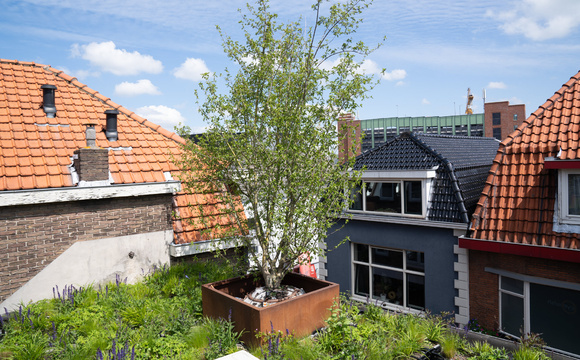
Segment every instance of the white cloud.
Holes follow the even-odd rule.
[[[98,77],[100,76],[100,72],[93,71],[87,70],[78,70],[76,71],[70,72],[79,79],[85,79],[89,77]]]
[[[117,49],[113,41],[99,43],[93,42],[86,45],[82,45],[74,44],[71,49],[71,52],[74,57],[80,57],[88,61],[93,65],[98,67],[103,71],[112,73],[116,75],[135,75],[143,72],[156,74],[162,72],[163,68],[161,61],[155,59],[149,55],[143,55],[136,51],[130,52],[124,49]]]
[[[184,124],[186,120],[181,114],[178,110],[162,105],[154,106],[156,105],[147,106],[141,107],[136,110],[136,113],[152,122],[157,124],[168,130],[173,131],[174,126],[178,125],[180,123]]]
[[[396,84],[396,86],[401,86],[405,85],[405,82],[401,81],[398,81]]]
[[[361,65],[361,67],[362,73],[367,74],[380,74],[382,70],[378,66],[375,62],[369,59],[365,59]]]
[[[521,0],[514,9],[496,14],[492,12],[488,12],[487,16],[496,16],[504,23],[499,27],[508,34],[515,35],[523,35],[530,39],[538,41],[564,37],[571,33],[576,27],[580,26],[580,1],[576,0]]]
[[[162,93],[157,88],[149,79],[141,79],[134,83],[128,82],[123,82],[115,86],[115,94],[123,96],[133,96],[145,94],[154,95],[158,95]]]
[[[383,75],[383,79],[390,81],[401,80],[405,78],[407,74],[405,70],[401,69],[396,69],[389,72],[385,72]]]
[[[422,103],[423,105],[427,105],[431,104],[430,101],[425,98],[422,99]]]
[[[195,81],[202,81],[202,74],[210,72],[204,61],[202,59],[192,58],[187,58],[186,61],[174,70],[174,77]]]
[[[503,89],[507,88],[506,84],[502,82],[490,82],[487,86],[487,88],[492,89]]]

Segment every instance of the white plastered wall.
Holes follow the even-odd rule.
[[[116,280],[117,276],[129,283],[134,283],[151,271],[154,266],[162,266],[169,263],[169,245],[173,239],[173,230],[162,231],[86,241],[76,242],[0,305],[0,310],[6,307],[9,311],[15,309],[22,303],[34,302],[39,300],[53,297],[53,287],[57,286],[62,290],[66,286],[74,285],[75,287],[102,284]]]
[[[468,250],[461,248],[457,245],[454,245],[454,252],[457,256],[457,260],[454,264],[454,269],[458,276],[458,278],[453,281],[458,294],[459,295],[454,298],[455,304],[458,308],[458,313],[455,314],[455,322],[462,327],[468,324],[470,318],[469,311],[469,265]]]

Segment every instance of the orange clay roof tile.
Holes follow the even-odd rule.
[[[473,238],[496,241],[539,245],[570,249],[580,249],[580,233],[562,234],[554,231],[552,225],[557,187],[557,171],[544,169],[544,159],[550,157],[574,160],[580,160],[580,86],[580,72],[568,81],[521,125],[502,142],[496,156],[472,219],[471,229]]]
[[[177,170],[171,159],[171,155],[178,157],[181,151],[180,144],[184,144],[186,140],[173,133],[137,115],[58,69],[36,63],[0,59],[0,191],[48,188],[74,186],[69,168],[73,151],[86,145],[85,130],[88,120],[96,121],[97,146],[105,148],[123,147],[131,150],[109,152],[109,167],[116,184],[140,182],[166,182],[163,171]],[[174,198],[179,200],[183,220],[174,219],[174,229],[180,229],[174,240],[188,242],[204,238],[198,230],[205,230],[202,225],[195,228],[186,223],[200,216],[194,211],[185,205],[195,199],[191,194],[179,193]],[[57,113],[55,118],[47,118],[42,108],[42,92],[40,85],[53,84],[57,87],[55,102]],[[113,108],[119,110],[118,121],[119,141],[109,142],[104,135],[105,119],[104,111]],[[216,223],[228,224],[228,220],[220,218]]]

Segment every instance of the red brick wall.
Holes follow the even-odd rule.
[[[338,128],[339,144],[338,148],[339,154],[339,161],[344,162],[350,158],[355,157],[361,154],[361,121],[355,119],[354,115],[350,114],[346,114],[338,120]]]
[[[511,133],[514,131],[514,126],[518,126],[522,124],[526,117],[524,104],[510,105],[508,101],[504,101],[502,102],[497,102],[485,103],[484,108],[484,126],[485,132],[484,136],[489,137],[493,137],[493,128],[501,128],[502,141]],[[493,113],[501,113],[501,125],[493,125]],[[514,114],[517,114],[517,121],[514,121]]]
[[[111,199],[10,207],[0,207],[0,302],[2,302],[54,260],[75,242],[167,230],[171,230],[171,194],[151,196]]]
[[[513,255],[493,253],[469,250],[469,295],[470,317],[477,319],[482,326],[489,329],[497,329],[499,325],[499,276],[485,271],[486,267],[513,272],[515,273],[548,279],[576,283],[580,283],[580,263],[572,263]]]

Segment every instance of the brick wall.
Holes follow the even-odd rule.
[[[361,120],[356,120],[353,114],[344,114],[338,121],[338,130],[339,142],[338,149],[340,162],[346,162],[350,157],[355,157],[361,154]]]
[[[469,255],[469,295],[470,317],[477,319],[482,326],[489,329],[497,329],[499,325],[499,276],[485,271],[485,267],[508,271],[520,274],[561,281],[576,283],[580,283],[580,263],[572,263],[513,255],[492,253],[470,250]]]
[[[485,137],[493,137],[493,128],[501,128],[501,140],[505,139],[508,135],[514,131],[514,126],[518,126],[522,124],[526,117],[524,104],[509,105],[509,101],[505,101],[501,102],[497,102],[485,103],[484,108],[484,121]],[[501,113],[501,125],[493,125],[493,113]],[[514,115],[517,115],[517,120],[514,120]]]
[[[0,302],[3,301],[55,259],[75,242],[167,230],[171,230],[171,202],[172,194],[141,197],[124,198],[10,207],[0,207]]]
[[[109,175],[108,150],[99,148],[82,148],[75,151],[74,152],[75,157],[74,164],[76,170],[79,176],[79,181],[92,181],[109,180]]]

